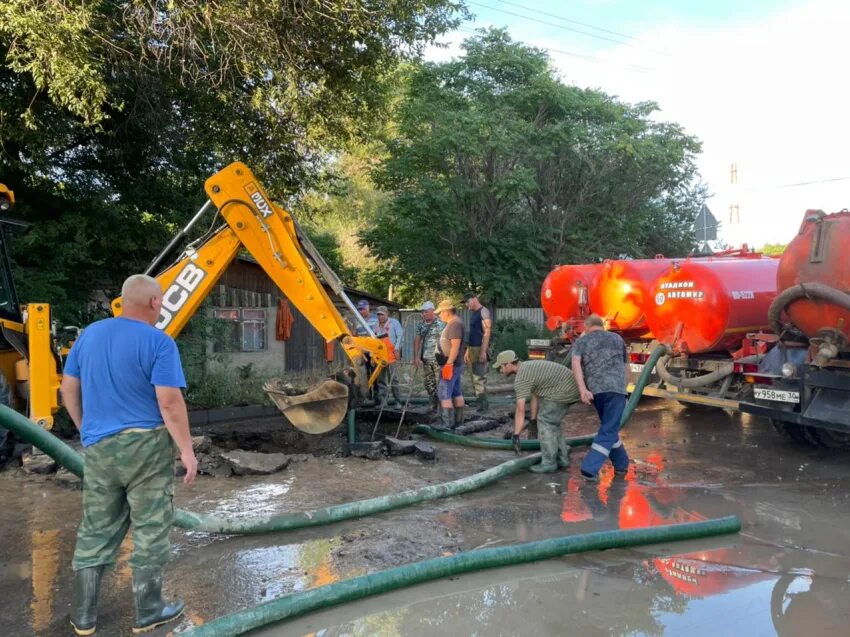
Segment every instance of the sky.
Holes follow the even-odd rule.
[[[459,55],[461,42],[477,27],[506,27],[514,40],[546,49],[563,82],[599,89],[628,102],[652,100],[661,108],[655,119],[678,122],[704,143],[698,162],[701,178],[712,195],[707,204],[721,223],[721,236],[729,245],[759,247],[767,243],[788,243],[796,233],[807,209],[814,208],[834,212],[850,207],[850,83],[846,78],[850,48],[844,43],[850,26],[850,2],[843,0],[587,0],[465,0],[476,19],[441,37],[446,48],[432,48],[425,55],[435,62]],[[736,204],[740,222],[730,221],[730,209]],[[737,168],[737,185],[730,184],[731,165]]]

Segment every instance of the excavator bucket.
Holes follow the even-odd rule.
[[[264,385],[264,389],[271,399],[289,421],[297,428],[307,433],[318,434],[327,432],[337,427],[343,420],[348,410],[349,390],[345,384],[331,380],[327,380],[303,394],[291,395],[285,391],[285,384],[279,379],[272,379]]]

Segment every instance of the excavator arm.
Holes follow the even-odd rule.
[[[186,226],[151,264],[146,273],[157,278],[163,289],[162,313],[156,326],[175,338],[195,313],[239,251],[244,249],[252,256],[290,301],[328,342],[337,341],[350,359],[360,388],[371,387],[388,361],[389,352],[385,342],[375,337],[370,328],[363,322],[369,337],[354,336],[318,276],[319,272],[327,284],[344,302],[358,321],[362,319],[345,293],[343,285],[300,229],[291,214],[273,202],[249,168],[241,162],[235,162],[209,178],[204,185],[209,200]],[[269,392],[272,398],[296,426],[311,432],[327,431],[331,427],[329,422],[315,423],[316,419],[335,419],[342,400],[347,408],[348,392],[328,382],[302,397],[287,397]],[[173,264],[161,269],[170,259],[193,225],[214,209],[216,217],[210,231],[185,248]],[[122,310],[122,301],[120,297],[111,304],[116,317]],[[367,354],[374,368],[370,377],[365,376]],[[305,421],[302,426],[293,418],[293,414]],[[317,408],[310,412],[310,403]],[[222,223],[216,227],[219,216]]]

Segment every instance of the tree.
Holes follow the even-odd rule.
[[[661,252],[685,255],[693,248],[692,223],[706,195],[696,181],[695,157],[701,145],[675,124],[655,121],[652,116],[657,107],[651,103],[628,105],[600,92],[568,86],[558,80],[543,51],[512,42],[504,31],[491,30],[464,41],[464,57],[447,63],[418,65],[409,75],[396,114],[397,134],[387,142],[389,157],[377,170],[376,182],[392,195],[372,227],[361,238],[384,263],[388,277],[412,290],[432,287],[459,292],[469,287],[482,288],[487,298],[499,304],[535,303],[544,274],[557,263],[591,261],[626,254],[639,258]]]
[[[768,243],[763,246],[761,250],[762,253],[768,256],[781,256],[784,252],[787,247],[787,244],[770,244]]]
[[[83,3],[66,0],[7,0],[0,4],[0,177],[18,193],[19,215],[36,225],[16,246],[14,257],[20,276],[22,296],[72,304],[86,299],[88,285],[113,286],[126,274],[142,267],[202,200],[202,180],[237,157],[248,161],[273,193],[298,194],[313,183],[326,156],[363,136],[382,115],[387,93],[386,78],[395,66],[466,14],[453,0],[409,0],[387,3],[362,0],[269,1],[206,0],[190,3],[136,0],[119,3]]]

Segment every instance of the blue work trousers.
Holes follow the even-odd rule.
[[[611,392],[594,393],[593,404],[601,420],[598,432],[581,466],[581,473],[596,476],[606,461],[610,459],[616,471],[624,471],[628,468],[629,458],[619,436],[620,423],[626,402],[626,395],[619,393]]]

